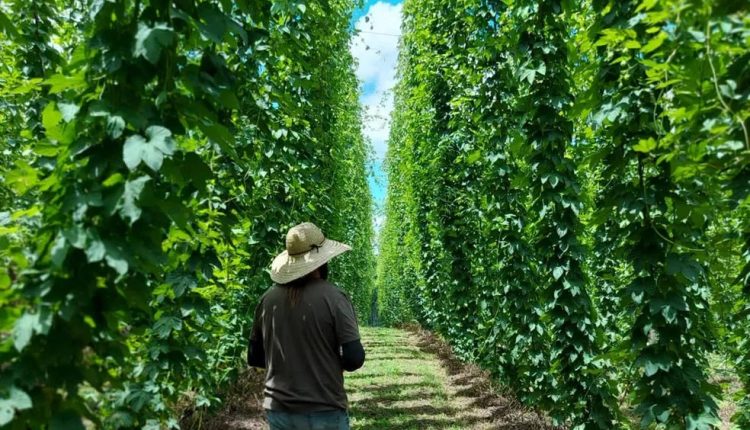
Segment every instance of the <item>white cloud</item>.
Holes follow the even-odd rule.
[[[400,34],[402,4],[395,5],[382,2],[377,2],[369,8],[368,12],[356,22],[355,27],[359,32],[352,41],[351,50],[358,63],[356,73],[365,90],[361,98],[365,116],[364,133],[372,141],[376,158],[383,160],[386,150],[386,144],[390,127],[390,114],[393,108],[393,98],[392,89],[396,80],[396,69],[398,53],[398,42]]]

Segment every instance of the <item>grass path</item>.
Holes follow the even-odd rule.
[[[345,384],[349,399],[352,430],[403,430],[544,429],[548,428],[536,414],[528,412],[513,399],[500,396],[492,387],[486,374],[475,367],[461,363],[453,357],[448,346],[427,331],[361,327],[362,340],[367,354],[365,365],[359,371],[345,374]],[[225,406],[216,416],[193,416],[190,424],[184,422],[184,429],[260,430],[267,429],[262,408],[263,372],[249,370],[231,391],[224,396]]]
[[[380,328],[362,328],[363,343],[367,354],[366,364],[362,369],[346,376],[346,386],[350,402],[350,412],[353,428],[362,430],[396,428],[403,429],[424,428],[459,429],[466,428],[461,423],[455,422],[456,408],[444,383],[448,376],[435,357],[421,351],[407,332],[401,330]]]
[[[346,386],[349,397],[352,428],[358,430],[403,429],[443,429],[448,430],[485,429],[522,429],[545,428],[536,414],[528,413],[515,402],[497,395],[492,389],[485,374],[474,367],[463,365],[453,358],[443,343],[426,332],[421,333],[389,328],[362,328],[361,332],[367,356],[366,363],[362,369],[346,376]]]

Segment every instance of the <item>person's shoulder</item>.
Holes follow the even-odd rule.
[[[278,284],[273,284],[268,288],[267,288],[265,292],[261,295],[259,299],[259,303],[261,303],[268,298],[268,297],[278,293],[281,288]]]
[[[344,298],[350,300],[349,294],[338,286],[327,280],[319,280],[318,285],[329,295],[336,298]]]

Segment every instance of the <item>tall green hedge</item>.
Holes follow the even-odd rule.
[[[242,368],[253,306],[270,283],[267,271],[272,257],[283,249],[286,229],[304,220],[318,223],[330,236],[352,244],[356,250],[337,261],[331,274],[351,295],[363,321],[368,317],[373,286],[371,202],[366,183],[367,145],[360,132],[361,118],[349,44],[352,4],[349,0],[318,2],[145,1],[15,2],[0,15],[0,55],[5,60],[20,52],[17,64],[0,68],[1,137],[11,143],[1,151],[0,211],[0,301],[0,426],[4,428],[175,428],[184,409],[204,409],[218,404],[221,389],[232,382]]]
[[[616,428],[623,427],[710,428],[717,425],[720,390],[710,379],[709,355],[734,363],[747,391],[747,298],[748,120],[750,116],[747,45],[750,23],[747,5],[734,2],[652,0],[627,2],[601,0],[573,1],[406,1],[395,109],[387,159],[389,186],[377,281],[382,319],[393,324],[415,320],[445,335],[458,354],[487,368],[529,405],[547,411],[554,422],[579,428]],[[735,417],[741,429],[748,417],[746,396]]]

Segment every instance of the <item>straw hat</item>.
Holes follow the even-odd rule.
[[[271,268],[271,279],[278,284],[285,284],[309,274],[333,258],[345,252],[350,251],[351,247],[345,244],[326,238],[318,227],[312,223],[306,222],[293,227],[288,232],[286,238],[286,250],[274,258]]]

